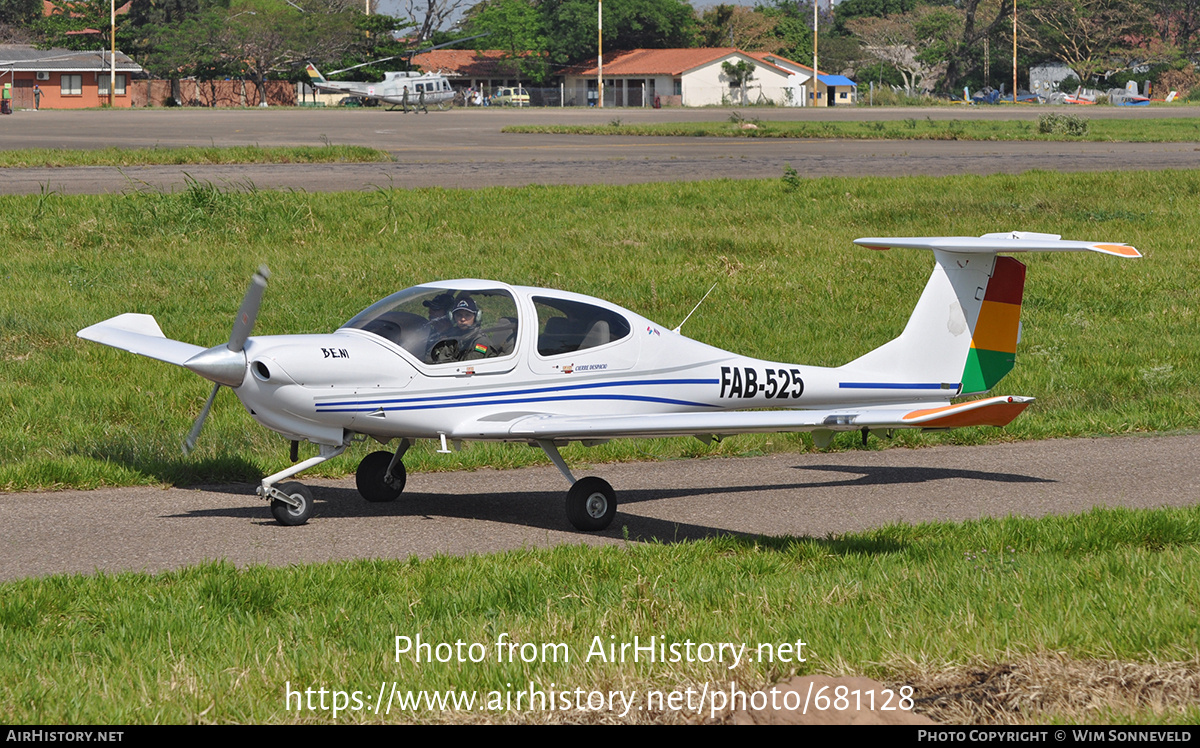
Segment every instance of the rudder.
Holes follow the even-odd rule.
[[[1020,330],[1020,315],[1026,271],[1025,265],[1011,257],[999,256],[987,285],[977,321],[972,332],[972,340],[961,379],[962,387],[961,394],[971,394],[988,391],[1013,369]]]

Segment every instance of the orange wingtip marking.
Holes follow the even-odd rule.
[[[1128,245],[1116,244],[1097,244],[1092,246],[1099,251],[1120,256],[1134,258],[1142,256],[1140,252],[1133,247]]]
[[[903,420],[910,420],[937,413],[946,413],[942,416],[920,424],[925,428],[953,428],[984,425],[993,426],[1005,426],[1018,416],[1030,403],[1026,402],[1011,402],[1001,401],[983,406],[971,407],[974,403],[962,403],[938,408],[918,410],[905,415]]]

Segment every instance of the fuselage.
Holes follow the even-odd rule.
[[[476,280],[458,280],[430,284],[403,291],[376,304],[331,334],[251,337],[245,345],[248,373],[235,391],[257,422],[288,437],[328,444],[342,444],[348,434],[359,433],[385,440],[398,437],[486,440],[524,440],[507,428],[518,417],[540,414],[587,416],[779,408],[828,408],[851,404],[941,401],[954,394],[933,383],[888,382],[885,378],[849,381],[844,370],[751,359],[690,339],[639,315],[599,299],[566,292]],[[476,358],[433,360],[437,340],[447,334],[429,304],[446,294],[479,302],[482,320],[477,338],[486,351]]]
[[[390,104],[414,106],[419,105],[422,101],[427,105],[437,105],[452,101],[454,92],[445,76],[434,73],[423,74],[400,72],[387,72],[383,82],[375,83],[352,81],[343,82],[325,81],[314,82],[314,86],[320,90],[339,92],[371,99],[376,99]]]

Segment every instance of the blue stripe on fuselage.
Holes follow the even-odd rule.
[[[533,395],[601,388],[656,385],[719,384],[717,379],[673,379],[669,380],[639,380],[595,383],[454,395],[364,400],[344,400],[317,404],[317,412],[362,412],[380,410],[409,410],[514,403],[544,402],[574,400],[628,400],[703,407],[716,407],[704,403],[640,395],[605,395],[601,394],[568,396],[526,397]],[[520,397],[520,399],[486,400],[481,398]]]

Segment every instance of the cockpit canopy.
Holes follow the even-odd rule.
[[[452,282],[436,286],[417,286],[388,296],[349,320],[343,327],[363,330],[382,337],[403,348],[421,363],[432,364],[507,356],[515,352],[518,338],[518,305],[511,291],[505,288],[488,288],[487,282],[471,281],[458,285]],[[619,312],[576,298],[555,296],[540,289],[527,289],[536,315],[537,336],[536,353],[540,358],[550,359],[608,345],[630,338],[631,325]],[[476,309],[475,319],[467,325],[455,320],[455,310],[460,307]]]
[[[509,291],[502,289],[460,289],[441,287],[417,286],[391,295],[371,306],[347,322],[343,327],[363,330],[380,336],[402,347],[420,361],[431,364],[465,360],[469,358],[489,358],[509,355],[514,351],[517,337],[518,315],[515,301]],[[456,324],[451,314],[455,306],[474,307],[478,311],[471,324]]]

